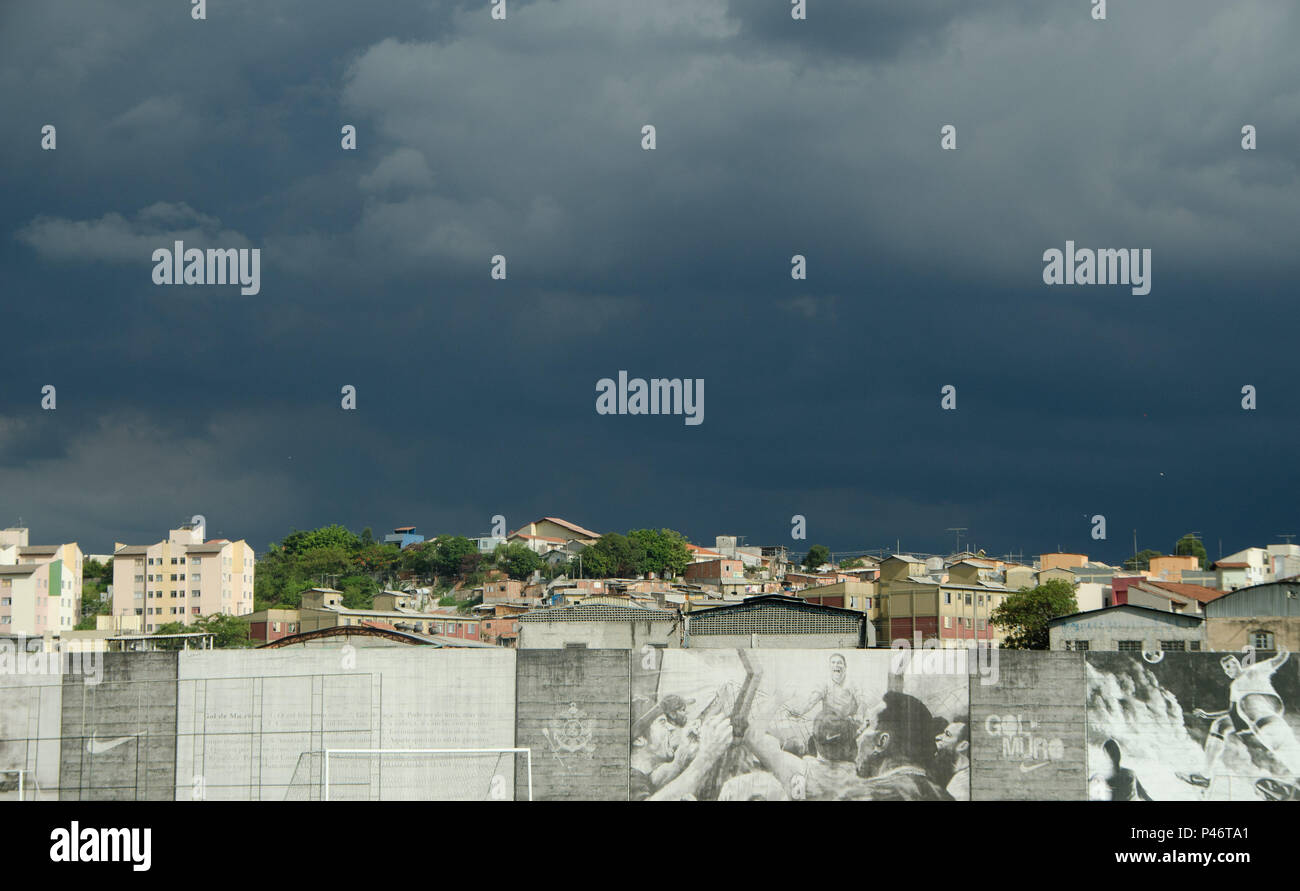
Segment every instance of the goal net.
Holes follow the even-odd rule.
[[[398,801],[403,800],[450,801],[531,800],[531,750],[526,748],[469,748],[381,749],[327,749],[302,758],[286,798],[355,801]]]

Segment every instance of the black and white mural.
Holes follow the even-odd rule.
[[[1089,797],[1094,800],[1300,800],[1300,714],[1300,667],[1291,653],[1281,650],[1274,652],[1212,653],[1090,653],[1087,657],[1087,709]]]
[[[900,671],[897,655],[889,651],[699,650],[648,650],[633,656],[630,773],[630,797],[635,800],[966,800],[970,798],[969,675]]]

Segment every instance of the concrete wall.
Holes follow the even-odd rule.
[[[1300,664],[1285,653],[1055,653],[1002,651],[969,664],[963,651],[744,649],[451,650],[341,647],[331,649],[106,654],[97,683],[79,673],[27,671],[0,662],[0,769],[30,771],[25,797],[75,800],[316,799],[324,794],[324,749],[531,749],[535,799],[667,799],[1030,800],[1300,800]],[[480,800],[527,796],[525,759],[497,752],[331,757],[330,798]],[[16,783],[0,777],[0,799],[16,797]]]
[[[169,800],[174,797],[176,769],[177,653],[105,653],[103,659],[103,681],[89,685],[81,675],[65,674],[62,679],[61,718],[60,800]]]
[[[629,667],[632,654],[626,649],[519,650],[517,668],[517,745],[533,749],[533,795],[535,800],[628,800],[628,741],[631,695]],[[526,799],[525,777],[516,774],[516,799]]]
[[[0,801],[17,800],[19,783],[17,774],[10,771],[23,770],[23,800],[58,800],[61,739],[61,706],[62,680],[59,674],[29,673],[6,675],[0,688]]]
[[[582,643],[591,649],[639,649],[646,644],[672,646],[680,646],[677,627],[672,621],[633,620],[626,622],[593,622],[585,621],[563,622],[520,622],[519,637],[519,649],[563,649],[567,644]]]
[[[724,635],[708,634],[692,635],[689,640],[689,649],[729,649],[746,648],[763,649],[778,648],[807,650],[832,649],[856,649],[859,643],[859,632],[848,633],[806,634],[771,634],[763,633]]]
[[[1086,798],[1085,718],[1080,704],[1085,694],[1085,668],[1082,654],[999,651],[997,683],[984,684],[979,677],[972,678],[970,687],[972,752],[971,794],[973,800],[1080,800]]]
[[[513,747],[515,652],[510,650],[445,650],[419,647],[361,648],[344,645],[333,648],[184,652],[180,659],[176,799],[191,800],[199,790],[209,800],[295,800],[320,798],[324,789],[324,751],[328,749],[506,748]],[[412,798],[483,801],[493,796],[509,798],[514,785],[515,756],[510,754],[331,754],[330,799],[385,800]]]

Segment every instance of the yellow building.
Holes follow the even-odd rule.
[[[152,633],[162,625],[173,622],[192,623],[197,617],[218,614],[238,616],[253,612],[255,554],[246,541],[219,539],[204,542],[204,526],[200,523],[185,525],[169,531],[168,538],[153,545],[131,546],[117,543],[113,556],[113,616],[142,616],[144,633]]]
[[[1005,586],[976,580],[982,567],[977,564],[955,565],[948,569],[949,581],[941,581],[928,575],[925,562],[909,555],[894,555],[881,562],[880,595],[873,603],[878,605],[877,640],[885,644],[902,638],[914,645],[918,638],[922,641],[937,639],[943,647],[966,647],[968,641],[1001,641],[1006,635],[989,621],[993,612],[1010,593]]]

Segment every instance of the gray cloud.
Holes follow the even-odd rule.
[[[90,415],[130,419],[180,457],[210,434],[215,445],[159,466],[192,481],[171,489],[100,474],[93,528],[154,528],[195,512],[242,517],[259,546],[293,524],[414,522],[471,532],[494,513],[568,515],[590,527],[673,524],[702,539],[725,530],[778,541],[797,512],[830,544],[942,546],[944,527],[965,524],[990,548],[1091,547],[1083,513],[1108,512],[1113,529],[1219,530],[1236,547],[1289,530],[1287,492],[1300,482],[1285,447],[1300,431],[1290,368],[1298,194],[1297,8],[1284,0],[1112,3],[1109,22],[1091,22],[1087,3],[809,2],[809,21],[791,22],[785,2],[511,3],[508,22],[493,22],[481,4],[228,4],[208,23],[192,23],[168,4],[22,4],[0,11],[0,92],[16,137],[0,142],[1,257],[8,275],[5,326],[22,332],[0,358],[0,414],[11,432],[0,452],[0,509],[36,517],[42,496],[60,505],[54,525],[76,536],[79,470],[130,453],[127,435],[94,427]],[[264,292],[250,301],[150,288],[148,252],[172,237],[263,248]],[[709,418],[699,430],[593,414],[593,381],[618,371],[707,378]],[[1156,287],[1145,299],[1123,290],[1044,288],[1041,253],[1069,239],[1093,247],[1152,247]],[[248,508],[223,483],[228,470],[275,496]],[[59,423],[35,413],[44,382],[60,384]],[[358,385],[362,409],[351,418],[336,406],[342,383]],[[1240,384],[1260,386],[1260,412],[1238,409]],[[58,152],[39,152],[39,125],[59,125]],[[959,386],[958,412],[938,411],[939,386]],[[809,281],[789,280],[790,254],[808,256]],[[1240,151],[1241,124],[1259,127],[1259,151]],[[938,149],[942,124],[958,126],[958,152]],[[358,126],[358,151],[339,149],[341,124]],[[508,257],[509,280],[488,279],[490,256]],[[658,150],[640,151],[642,124],[658,127]]]

